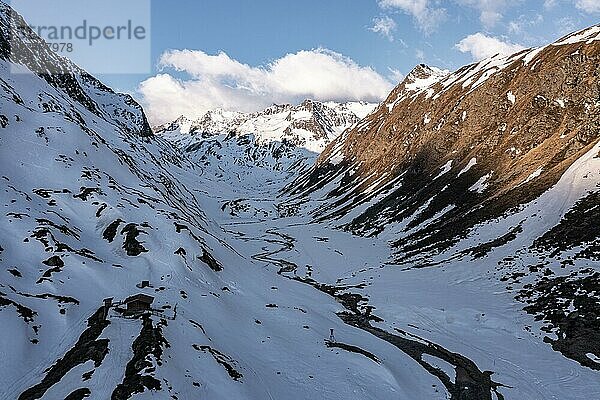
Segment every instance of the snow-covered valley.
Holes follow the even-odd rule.
[[[596,223],[600,177],[598,130],[592,132],[581,156],[560,160],[569,164],[553,183],[520,207],[477,224],[459,241],[436,252],[427,247],[402,260],[396,243],[443,217],[445,211],[411,224],[427,207],[417,203],[404,219],[390,220],[387,208],[377,215],[385,229],[374,236],[348,226],[355,218],[399,188],[403,174],[356,177],[342,150],[349,133],[368,124],[371,107],[308,102],[252,115],[213,113],[200,121],[182,120],[151,132],[142,109],[129,96],[117,94],[37,42],[29,43],[32,58],[14,60],[6,49],[11,10],[0,2],[0,312],[0,399],[345,399],[562,400],[600,397],[598,328],[599,282]],[[433,181],[451,180],[469,189],[480,177],[466,173],[477,166],[470,155],[459,169],[444,160],[434,167]],[[41,58],[64,68],[62,80],[30,72]],[[528,165],[519,173],[527,178],[538,165]],[[356,193],[366,194],[367,201],[353,203]],[[314,165],[319,151],[328,146],[319,164]],[[600,51],[596,40],[589,57]],[[29,73],[11,74],[15,67]],[[462,174],[473,180],[460,184]],[[314,178],[323,169],[324,180]]]

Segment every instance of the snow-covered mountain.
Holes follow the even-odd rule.
[[[299,105],[274,105],[262,111],[254,113],[231,112],[220,109],[208,112],[199,119],[191,119],[183,116],[173,122],[154,128],[155,132],[164,136],[172,141],[192,141],[196,142],[220,134],[234,134],[239,136],[251,134],[259,145],[275,141],[280,142],[287,142],[297,147],[301,147],[318,154],[333,140],[339,136],[345,130],[353,126],[376,108],[376,104],[360,102],[337,103],[306,100]]]
[[[203,179],[201,169],[165,139],[150,132],[141,108],[128,97],[116,94],[66,60],[51,53],[40,39],[21,44],[31,50],[29,59],[14,58],[9,45],[9,25],[15,16],[6,4],[0,2],[0,161],[2,218],[0,234],[0,312],[1,340],[0,399],[91,399],[160,398],[284,398],[292,391],[296,397],[316,396],[328,389],[349,397],[362,386],[348,383],[340,370],[326,367],[355,357],[336,354],[322,344],[330,327],[344,326],[330,310],[336,302],[276,274],[277,268],[251,257],[264,251],[224,227],[245,210],[240,201],[225,201],[238,190],[221,182]],[[104,308],[104,299],[111,298],[117,304],[138,293],[153,296],[153,315],[126,314],[125,305]],[[60,76],[37,75],[32,63],[50,62],[66,71]],[[360,371],[373,361],[359,359],[352,370]],[[322,314],[306,311],[320,308],[329,301]],[[364,374],[375,380],[381,370]],[[11,74],[13,67],[30,73]],[[254,191],[270,189],[266,184]],[[261,238],[258,227],[253,238]]]
[[[316,154],[301,146],[310,142],[323,144],[356,122],[356,116],[326,104],[273,107],[271,117],[213,112],[204,124],[183,120],[152,133],[141,108],[130,97],[117,94],[33,38],[15,41],[29,57],[15,57],[8,40],[11,9],[0,2],[0,273],[0,399],[362,399],[594,399],[600,391],[598,232],[598,85],[598,26],[541,50],[527,52],[502,61],[494,58],[452,73],[421,66],[375,112],[330,143],[314,168],[300,167]],[[64,71],[62,75],[34,74],[41,62]],[[511,187],[517,199],[507,207],[505,190]],[[504,144],[515,123],[520,128]],[[30,73],[12,74],[14,67]]]
[[[354,233],[390,241],[395,252],[393,263],[407,269],[421,268],[444,269],[457,272],[468,270],[471,280],[494,279],[506,283],[504,289],[526,304],[525,310],[543,322],[544,340],[568,357],[588,368],[599,370],[598,355],[600,351],[600,299],[595,288],[600,284],[598,231],[588,225],[598,217],[600,178],[600,91],[598,62],[600,58],[600,25],[567,36],[545,47],[525,50],[509,56],[496,56],[462,68],[452,73],[421,65],[417,66],[377,110],[331,144],[320,157],[317,165],[288,187],[288,192],[315,206],[308,210],[316,221],[332,223]]]
[[[340,103],[306,100],[298,105],[274,105],[262,111],[254,113],[231,112],[220,109],[208,112],[199,119],[191,119],[183,116],[173,122],[153,128],[155,133],[183,150],[190,159],[203,166],[203,174],[213,176],[218,179],[229,181],[233,185],[254,188],[266,181],[287,181],[296,177],[312,166],[324,148],[346,130],[351,128],[376,108],[376,104],[357,102]]]

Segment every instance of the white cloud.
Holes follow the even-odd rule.
[[[591,14],[596,13],[600,13],[600,0],[571,0],[567,2],[573,4],[574,4],[576,8],[580,10]],[[548,9],[552,9],[557,6],[560,1],[565,2],[565,0],[544,0],[544,8]]]
[[[485,28],[493,28],[498,22],[502,20],[505,9],[520,2],[520,0],[458,0],[458,3],[464,6],[472,7],[480,12],[480,20]]]
[[[428,34],[434,31],[437,27],[446,17],[446,10],[444,9],[433,6],[429,0],[379,0],[379,6],[385,9],[398,9],[412,16],[421,30],[425,33]]]
[[[467,36],[454,46],[463,53],[470,53],[474,60],[479,60],[499,54],[504,55],[509,55],[524,49],[521,45],[503,41],[498,38],[486,35],[482,33],[478,33]]]
[[[502,14],[496,11],[488,10],[483,10],[480,15],[480,20],[485,27],[492,27],[496,25],[502,18]]]
[[[512,34],[518,34],[522,33],[524,27],[522,22],[518,20],[514,20],[509,22],[508,27],[508,32]]]
[[[142,82],[137,90],[153,124],[171,121],[182,115],[197,117],[214,108],[251,112],[259,110],[275,103],[297,103],[306,98],[318,100],[349,101],[353,100],[382,101],[393,87],[393,83],[369,67],[360,66],[351,59],[326,49],[320,48],[286,55],[265,66],[253,67],[231,58],[223,52],[216,55],[209,55],[202,51],[176,50],[164,52],[159,63],[163,69],[169,68],[188,76],[182,79],[167,73],[161,73]]]
[[[390,41],[394,41],[393,33],[396,29],[396,25],[395,21],[391,18],[387,16],[384,16],[380,18],[374,18],[373,21],[374,24],[369,30],[380,34],[385,37]]]
[[[554,22],[558,30],[558,34],[561,35],[565,35],[574,31],[575,31],[576,27],[576,23],[575,22],[572,18],[568,17],[564,17]]]
[[[400,71],[396,69],[390,68],[388,68],[390,72],[389,79],[396,84],[397,84],[403,81],[405,77],[405,75]]]
[[[526,34],[529,27],[530,28],[536,26],[542,23],[545,20],[541,14],[536,14],[534,15],[521,15],[516,19],[509,22],[508,27],[508,33],[516,35]]]
[[[577,0],[575,5],[579,9],[588,13],[600,13],[600,0]]]

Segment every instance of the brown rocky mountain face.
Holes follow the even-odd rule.
[[[315,216],[320,219],[339,218],[353,211],[360,204],[369,202],[369,206],[346,225],[348,229],[360,234],[378,234],[390,223],[411,219],[405,230],[410,233],[398,238],[396,244],[403,257],[430,248],[442,250],[454,244],[478,223],[498,217],[510,210],[535,199],[558,181],[568,167],[593,147],[600,135],[600,41],[588,40],[598,35],[597,26],[573,39],[568,37],[541,49],[523,51],[508,57],[495,57],[462,68],[451,74],[420,65],[389,96],[379,109],[329,146],[320,157],[313,171],[296,182],[291,191],[297,194],[326,186],[330,188],[327,205],[316,211]],[[437,215],[439,217],[420,229],[413,229]],[[384,194],[377,202],[371,199]]]
[[[421,65],[415,68],[378,109],[328,146],[312,169],[286,188],[298,205],[308,197],[319,199],[319,206],[310,210],[316,221],[328,221],[356,234],[376,236],[389,241],[395,249],[395,256],[388,264],[408,270],[427,267],[453,268],[460,265],[472,268],[475,280],[482,271],[486,278],[495,280],[524,305],[522,309],[543,323],[544,340],[557,351],[588,368],[599,370],[600,365],[592,355],[600,353],[600,297],[597,290],[599,281],[600,239],[597,228],[600,186],[600,25],[572,34],[542,48],[526,50],[507,57],[496,56],[462,68],[453,73]]]

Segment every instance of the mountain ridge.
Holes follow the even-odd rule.
[[[254,134],[260,142],[285,140],[299,147],[303,147],[316,153],[320,153],[323,148],[345,130],[351,127],[374,109],[376,105],[363,102],[349,102],[345,103],[321,102],[307,99],[295,106],[290,104],[272,105],[264,110],[252,113],[246,113],[227,111],[220,109],[208,111],[201,117],[194,119],[183,116],[172,122],[155,127],[154,130],[157,134],[170,135],[173,140],[177,140],[173,135],[199,135],[206,138],[219,134]]]
[[[306,209],[315,222],[329,224],[357,234],[390,241],[395,251],[390,263],[410,270],[416,268],[457,268],[461,265],[486,265],[506,283],[509,292],[520,286],[526,295],[518,298],[535,303],[524,308],[548,323],[543,330],[556,334],[543,339],[562,353],[593,369],[599,366],[589,358],[600,350],[593,345],[590,333],[597,329],[597,298],[576,313],[557,304],[551,293],[553,285],[574,284],[597,280],[598,238],[577,226],[586,226],[585,215],[595,209],[600,182],[600,63],[600,26],[596,25],[566,36],[547,46],[524,50],[510,56],[495,56],[461,68],[450,74],[440,74],[413,91],[411,78],[397,87],[375,112],[329,145],[319,158],[315,167],[286,187],[286,192],[303,204],[313,201],[318,205]],[[569,241],[563,242],[555,232],[569,232]],[[551,301],[551,305],[542,306],[535,301]],[[572,276],[564,277],[568,265]],[[577,297],[563,293],[567,300]]]
[[[14,72],[28,74],[33,73],[38,75],[52,85],[64,91],[75,101],[84,104],[88,110],[100,116],[106,116],[116,123],[141,136],[148,137],[152,135],[152,131],[142,107],[128,94],[118,94],[66,58],[59,55],[50,50],[44,41],[31,30],[21,16],[4,3],[0,2],[0,58],[7,61],[12,61],[16,67]],[[111,100],[116,104],[103,103],[103,97],[115,95],[119,101]],[[18,72],[21,67],[26,67],[25,71]]]
[[[526,96],[532,99],[524,100],[523,94],[501,82],[493,95],[470,101],[474,93],[484,93],[487,87],[477,91],[477,86],[484,85],[486,80],[512,79],[495,77],[491,74],[503,75],[496,63],[506,63],[505,68],[512,73],[522,58],[534,62],[539,50],[527,50],[513,56],[489,59],[463,68],[414,92],[406,89],[405,83],[400,84],[373,114],[361,123],[350,133],[339,138],[326,149],[317,161],[316,175],[320,168],[327,171],[331,158],[337,166],[341,159],[348,159],[348,163],[365,172],[357,174],[356,178],[370,176],[360,185],[364,188],[372,184],[377,177],[391,169],[396,170],[378,183],[378,189],[383,187],[404,172],[403,166],[423,164],[420,168],[427,169],[428,176],[418,178],[426,181],[435,180],[455,168],[459,176],[471,169],[477,161],[476,152],[459,141],[470,140],[469,146],[479,146],[485,154],[486,148],[493,149],[498,144],[502,144],[503,164],[524,158],[523,147],[529,147],[538,155],[543,147],[536,150],[535,135],[547,131],[536,126],[540,117],[547,113],[552,129],[570,132],[568,144],[572,143],[572,161],[582,155],[589,146],[594,134],[578,134],[566,125],[557,125],[552,118],[558,113],[563,121],[567,120],[567,112],[578,113],[580,108],[563,108],[565,100],[556,94]],[[540,165],[531,165],[520,174],[501,184],[501,190],[508,191],[515,186],[533,182]],[[592,85],[582,93],[575,100],[593,99],[581,110],[591,118],[585,127],[589,132],[596,123],[589,107],[594,107],[594,91],[599,90]],[[479,191],[491,191],[493,181],[504,177],[492,174],[485,180],[486,188]],[[473,187],[491,171],[491,167],[472,179],[468,186]],[[491,104],[496,115],[490,116],[477,103]],[[527,118],[529,125],[523,124],[513,114],[516,108]],[[528,135],[515,135],[521,130],[537,130]],[[578,65],[579,55],[573,54],[573,65]],[[405,106],[394,116],[393,109],[400,105]],[[592,69],[594,64],[589,60],[585,65]],[[546,79],[555,79],[549,71]],[[597,48],[591,45],[592,57]],[[528,92],[535,93],[538,88],[531,88]],[[481,157],[478,165],[473,171],[481,168]],[[379,137],[372,138],[376,130]],[[557,154],[551,150],[547,154]]]

